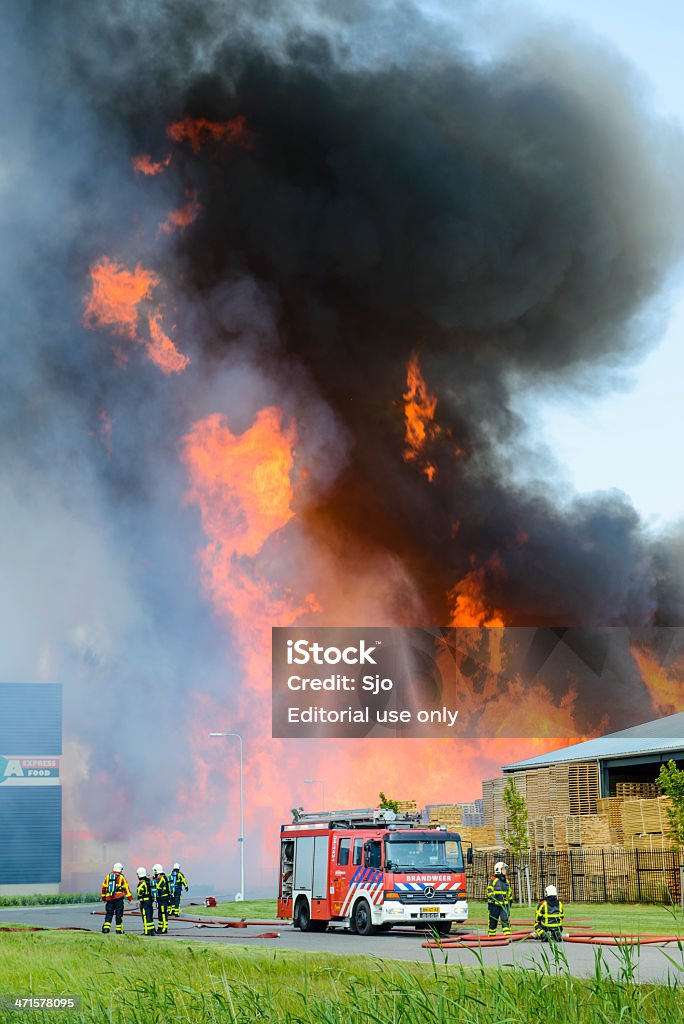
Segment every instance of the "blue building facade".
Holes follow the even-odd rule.
[[[62,864],[62,793],[60,781],[60,767],[62,751],[62,687],[58,684],[0,683],[0,891],[57,891],[61,880]]]

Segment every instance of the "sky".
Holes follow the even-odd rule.
[[[656,528],[684,517],[684,485],[677,470],[676,439],[684,436],[684,350],[684,280],[680,271],[659,301],[657,316],[663,317],[654,334],[654,347],[644,360],[625,371],[616,390],[597,399],[580,389],[570,394],[549,389],[548,394],[529,393],[520,399],[520,408],[536,424],[531,437],[545,442],[562,465],[568,484],[580,492],[617,489],[626,493],[647,524]],[[665,0],[644,4],[630,0],[541,0],[525,6],[551,18],[564,18],[614,45],[640,72],[654,108],[681,124],[684,120],[684,78],[681,61],[681,41],[684,36],[684,6]]]

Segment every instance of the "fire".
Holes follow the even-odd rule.
[[[173,157],[170,153],[163,161],[157,162],[153,161],[149,154],[140,154],[131,157],[131,163],[136,174],[140,173],[149,176],[157,175],[163,172],[169,165]]]
[[[165,221],[161,224],[160,229],[164,234],[170,234],[177,229],[183,230],[193,222],[197,217],[202,207],[198,199],[198,193],[194,190],[189,190],[185,193],[188,197],[188,201],[184,206],[169,213]]]
[[[189,357],[179,352],[171,338],[164,332],[159,323],[161,316],[160,312],[148,316],[148,323],[151,341],[146,344],[146,350],[149,358],[165,375],[183,372],[190,362]]]
[[[681,711],[684,694],[684,654],[681,654],[668,665],[664,665],[646,649],[635,643],[631,648],[631,652],[639,668],[642,679],[649,693],[654,709],[659,716],[667,716]]]
[[[168,136],[175,142],[189,141],[195,153],[199,153],[202,143],[208,139],[214,142],[239,143],[246,147],[249,145],[246,133],[244,115],[239,115],[232,119],[224,122],[217,122],[202,118],[195,119],[188,117],[170,124],[167,129]]]
[[[414,352],[407,366],[407,390],[403,393],[405,424],[405,436],[406,446],[403,455],[405,461],[412,461],[418,459],[427,443],[441,432],[434,420],[438,399],[430,393],[420,371],[418,354]],[[432,484],[438,470],[432,463],[427,462],[420,468]]]
[[[91,328],[106,327],[134,339],[139,314],[138,307],[142,301],[150,298],[152,290],[160,283],[158,275],[138,264],[132,272],[123,265],[115,262],[106,256],[90,267],[91,291],[87,298],[84,320],[85,326]]]
[[[270,535],[281,529],[294,515],[291,506],[293,494],[290,476],[294,464],[293,447],[296,435],[294,425],[282,427],[282,411],[274,406],[258,411],[254,424],[241,435],[233,435],[223,415],[214,414],[196,423],[183,441],[183,455],[190,474],[191,487],[186,499],[199,505],[203,529],[212,542],[231,555],[255,557]]]
[[[189,363],[189,358],[178,351],[172,340],[163,330],[160,323],[162,315],[159,308],[151,305],[152,290],[160,283],[160,276],[138,264],[133,272],[123,265],[104,257],[90,268],[91,292],[87,298],[83,322],[88,329],[105,327],[144,345],[148,358],[166,375],[182,372]],[[139,336],[140,304],[147,302],[148,310],[146,317],[149,334],[149,341]],[[126,365],[127,355],[118,348],[115,353],[116,364],[122,367]]]
[[[470,570],[451,590],[448,595],[452,606],[450,626],[502,627],[506,624],[502,612],[486,602],[486,565]],[[489,569],[500,570],[498,561],[495,557],[489,560]]]
[[[240,637],[244,653],[246,683],[261,688],[269,682],[270,626],[291,624],[304,612],[318,608],[315,596],[310,594],[298,603],[287,588],[271,581],[258,557],[267,543],[273,540],[294,516],[291,474],[294,468],[295,424],[283,426],[283,412],[274,406],[259,410],[252,426],[240,435],[233,434],[223,416],[214,414],[196,423],[182,442],[182,456],[189,472],[190,486],[185,499],[199,506],[202,526],[209,542],[200,554],[202,581],[216,609],[241,626]]]

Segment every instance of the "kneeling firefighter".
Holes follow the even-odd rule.
[[[540,939],[547,942],[551,941],[562,942],[562,930],[564,911],[563,904],[559,899],[555,885],[549,885],[545,887],[544,897],[538,904],[535,917],[534,934]]]

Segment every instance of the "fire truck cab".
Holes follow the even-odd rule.
[[[397,926],[430,927],[442,935],[448,934],[453,922],[466,922],[468,913],[463,852],[460,834],[421,825],[419,815],[401,814],[386,810],[358,809],[300,814],[296,822],[281,826],[280,874],[278,918],[292,920],[293,926],[305,931],[324,931],[330,923],[339,923],[355,933],[368,935]]]

